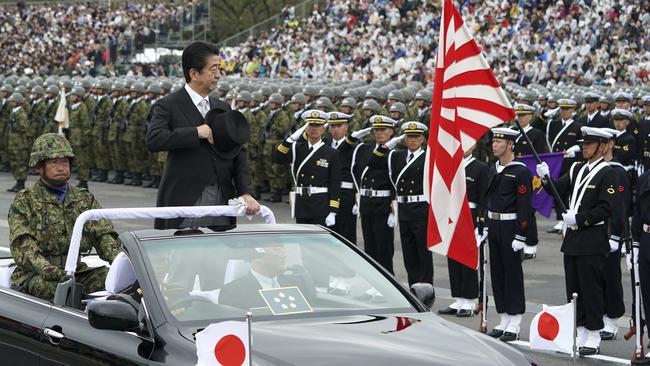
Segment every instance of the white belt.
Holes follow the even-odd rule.
[[[354,189],[354,186],[352,182],[348,182],[342,181],[341,184],[341,188],[346,189]]]
[[[294,192],[298,195],[309,195],[323,193],[327,193],[329,188],[325,187],[296,187]]]
[[[372,197],[390,197],[392,193],[390,190],[380,190],[366,189],[362,189],[360,190],[360,194],[361,196]]]
[[[471,209],[476,209],[477,207],[477,203],[472,202],[468,202],[470,210]]]
[[[488,211],[487,215],[489,219],[499,221],[516,220],[517,218],[517,214],[515,213],[497,213],[489,211]]]
[[[399,203],[410,203],[425,202],[427,198],[423,195],[407,195],[403,196],[397,196],[395,200]]]

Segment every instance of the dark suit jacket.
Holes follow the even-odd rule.
[[[396,195],[403,196],[423,195],[423,185],[425,156],[426,152],[424,152],[415,159],[398,179],[398,177],[407,164],[407,158],[408,150],[400,150],[398,151],[391,151],[388,156],[391,164],[391,178],[396,187]],[[412,202],[410,203],[398,203],[398,219],[401,221],[427,221],[429,204],[426,202]]]
[[[605,117],[598,111],[594,116],[590,122],[587,117],[589,116],[585,115],[577,121],[583,126],[599,128],[605,128],[610,127],[610,123],[609,119]]]
[[[258,292],[262,287],[255,277],[249,272],[248,274],[225,285],[221,290],[219,294],[219,303],[221,304],[230,305],[239,308],[246,309],[267,306],[262,296]]]
[[[225,160],[215,154],[212,146],[204,139],[199,139],[196,127],[206,122],[192,101],[185,88],[181,89],[157,101],[152,108],[148,131],[146,137],[147,148],[152,152],[169,151],[166,166],[161,182],[157,199],[157,206],[191,206],[195,204],[206,186],[218,184],[225,200],[250,192],[250,176],[246,149],[242,149],[234,159]],[[165,220],[156,220],[155,229],[179,228],[182,218]],[[231,109],[225,102],[210,96],[211,109],[218,109],[225,112]],[[235,219],[231,218],[232,224],[235,225]]]

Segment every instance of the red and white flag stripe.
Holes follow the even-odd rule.
[[[463,153],[469,149],[491,128],[513,119],[515,115],[512,107],[451,0],[444,0],[432,101],[431,124],[425,167],[424,192],[430,203],[428,223],[427,245],[433,252],[445,255],[471,268],[477,268],[478,255],[471,212],[468,205],[466,193],[465,171],[462,163]]]

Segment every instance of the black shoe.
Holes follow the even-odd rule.
[[[586,356],[599,354],[599,347],[593,348],[595,347],[580,347],[578,352],[580,356]]]
[[[25,188],[25,181],[23,180],[17,180],[15,185],[11,188],[6,190],[9,192],[18,192]]]
[[[605,331],[601,331],[600,334],[600,339],[603,340],[615,340],[617,335],[616,333]]]
[[[504,342],[509,342],[517,340],[519,340],[519,333],[505,332],[504,332],[502,336],[499,339]]]
[[[107,183],[116,184],[123,184],[124,182],[124,172],[122,171],[116,171],[116,173],[114,177],[112,179],[108,180],[107,179]]]
[[[81,188],[88,189],[88,186],[87,181],[83,180],[80,180],[76,187]]]
[[[456,314],[457,317],[471,317],[474,315],[474,311],[469,309],[459,309]]]
[[[452,308],[448,306],[447,308],[441,309],[438,310],[438,314],[445,315],[452,315],[457,314],[457,309]]]
[[[488,331],[487,335],[494,338],[499,338],[503,336],[505,331],[494,328],[489,333]]]
[[[524,253],[523,255],[523,259],[526,260],[532,259],[536,258],[536,254],[532,253]]]
[[[561,230],[553,228],[550,229],[545,232],[550,233],[554,233],[558,234],[562,231]]]

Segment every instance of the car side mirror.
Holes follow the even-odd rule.
[[[140,323],[136,309],[128,303],[115,300],[92,301],[88,307],[88,319],[90,324],[93,328],[111,330],[126,331],[139,330]]]
[[[431,308],[435,301],[435,291],[433,285],[428,283],[423,283],[422,282],[411,285],[411,292],[425,305],[429,308]]]

